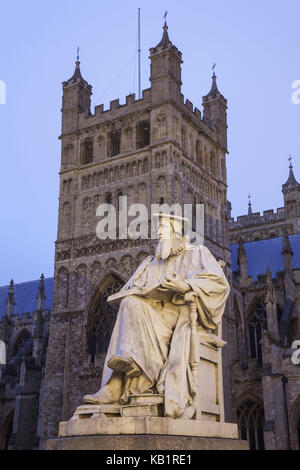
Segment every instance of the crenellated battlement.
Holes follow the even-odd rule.
[[[195,117],[201,120],[201,111],[195,106],[194,105],[190,100],[186,99],[184,105],[184,106],[188,112],[192,113]],[[183,100],[184,102],[184,98],[183,96]]]
[[[120,99],[118,98],[110,101],[110,105],[106,110],[103,103],[94,107],[94,114],[89,114],[83,113],[79,114],[79,129],[84,129],[91,126],[96,125],[115,120],[121,119],[128,115],[136,113],[146,113],[151,111],[151,88],[147,89],[143,90],[141,99],[137,99],[135,94],[130,94],[126,96],[126,101],[124,104],[120,104]],[[210,138],[214,139],[215,135],[214,126],[203,121],[201,111],[188,99],[184,100],[184,96],[181,94],[179,103],[173,103],[179,108],[183,115],[189,119],[204,132],[209,135]],[[161,104],[167,104],[162,99]]]
[[[124,104],[120,104],[120,99],[118,98],[110,101],[109,108],[105,109],[103,104],[98,105],[94,107],[94,114],[79,113],[79,129],[84,129],[88,127],[124,118],[130,114],[139,113],[144,113],[148,112],[151,102],[151,89],[147,89],[143,91],[141,99],[136,99],[135,94],[131,94],[126,96],[126,101]]]
[[[285,214],[285,207],[280,208],[279,207],[275,213],[273,209],[264,211],[262,215],[258,212],[253,213],[250,215],[246,215],[238,216],[237,219],[231,218],[229,222],[229,227],[231,231],[238,228],[247,227],[254,225],[260,225],[276,221],[280,221],[285,219],[286,215]]]

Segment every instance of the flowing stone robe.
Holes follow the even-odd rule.
[[[191,333],[190,329],[189,306],[184,300],[184,296],[174,292],[171,302],[163,302],[134,295],[130,295],[122,299],[107,353],[102,378],[102,387],[108,382],[112,375],[112,371],[107,364],[112,356],[118,356],[133,359],[143,372],[141,376],[132,378],[125,399],[122,395],[122,402],[127,402],[131,394],[159,393],[164,395],[165,416],[175,417],[192,418],[195,413],[195,389],[189,361]],[[207,330],[216,329],[222,317],[229,292],[229,286],[222,269],[217,261],[206,247],[187,245],[185,249],[163,261],[151,256],[146,258],[122,289],[122,291],[134,287],[150,287],[158,284],[160,277],[164,274],[170,275],[174,273],[180,274],[194,293],[197,306],[199,324]]]

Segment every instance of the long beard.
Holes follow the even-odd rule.
[[[156,250],[155,255],[158,260],[165,260],[170,256],[173,243],[173,240],[171,239],[165,239],[163,240],[159,240],[158,243]]]

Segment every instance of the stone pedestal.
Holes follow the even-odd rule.
[[[248,449],[248,442],[238,440],[237,424],[210,421],[178,419],[151,416],[137,417],[122,417],[109,417],[101,418],[97,417],[72,419],[69,421],[60,423],[58,439],[49,440],[47,444],[47,450],[87,449],[108,450],[159,450],[197,450],[206,449],[215,450],[219,449],[244,450]]]
[[[176,451],[203,450],[248,450],[248,442],[235,439],[207,438],[182,436],[159,435],[104,435],[100,436],[84,436],[68,437],[48,440],[46,450],[101,450],[105,451],[128,450],[136,451],[147,450],[153,450],[157,451],[164,450]]]

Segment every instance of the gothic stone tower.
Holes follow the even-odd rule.
[[[63,84],[60,187],[58,229],[55,258],[55,287],[46,370],[45,399],[43,421],[45,438],[57,435],[59,421],[70,419],[85,393],[93,393],[99,389],[104,359],[116,312],[106,301],[107,295],[119,289],[146,256],[154,252],[153,239],[131,239],[100,240],[96,234],[96,209],[100,203],[112,203],[118,208],[119,195],[127,196],[128,204],[143,203],[150,209],[150,204],[205,203],[205,243],[216,257],[225,261],[227,275],[230,279],[231,268],[228,242],[226,164],[227,140],[226,99],[219,93],[214,74],[210,93],[203,98],[204,115],[188,100],[184,101],[181,91],[181,73],[182,55],[169,39],[168,26],[164,25],[162,39],[156,47],[150,49],[151,71],[151,88],[143,91],[142,99],[135,100],[135,95],[126,96],[126,104],[120,105],[118,99],[111,101],[109,110],[104,110],[102,105],[95,107],[93,115],[90,110],[91,86],[83,79],[78,60],[73,76]],[[227,315],[229,324],[231,307],[229,302]],[[227,328],[222,325],[226,336]]]

